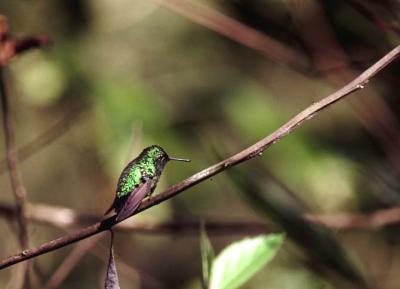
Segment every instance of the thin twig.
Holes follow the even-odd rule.
[[[260,155],[269,147],[294,130],[294,129],[313,117],[319,112],[348,95],[364,87],[370,79],[399,56],[400,50],[400,46],[396,47],[354,80],[339,90],[306,108],[274,132],[258,142],[238,153],[214,165],[199,172],[185,180],[171,187],[165,191],[155,196],[143,201],[138,210],[135,214],[158,204],[203,181],[231,167]],[[7,267],[20,262],[46,253],[57,249],[86,238],[108,229],[116,224],[115,215],[102,221],[59,238],[43,244],[38,247],[30,249],[9,257],[0,261],[0,269]]]
[[[15,197],[18,216],[18,221],[20,228],[19,236],[21,248],[23,249],[27,248],[28,244],[26,212],[26,191],[22,181],[22,177],[19,168],[17,152],[16,150],[15,137],[9,105],[8,99],[6,92],[3,71],[4,67],[0,66],[0,95],[2,108],[3,124],[4,133],[7,153],[6,154],[7,164],[10,176],[10,180]]]
[[[15,137],[11,114],[8,99],[6,92],[5,81],[3,73],[3,66],[0,65],[0,96],[2,109],[3,125],[6,148],[7,162],[10,178],[10,180],[15,199],[17,212],[17,218],[19,226],[19,240],[22,251],[23,250],[29,247],[28,231],[27,227],[26,208],[26,190],[23,184],[21,174],[19,168],[18,159],[15,141]],[[29,265],[26,263],[24,277],[24,288],[29,288]]]

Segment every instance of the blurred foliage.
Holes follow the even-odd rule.
[[[113,199],[116,181],[123,166],[149,144],[162,145],[169,154],[192,159],[191,165],[169,164],[161,179],[157,192],[246,147],[269,134],[299,111],[335,90],[340,79],[345,84],[347,67],[358,74],[399,42],[399,8],[396,1],[315,1],[311,0],[261,1],[188,1],[215,9],[295,50],[307,60],[308,65],[300,69],[284,61],[273,61],[269,56],[243,46],[166,8],[157,1],[121,0],[53,1],[1,0],[0,13],[8,17],[13,35],[48,35],[54,42],[50,48],[25,54],[9,63],[6,82],[10,92],[19,146],[29,142],[69,112],[77,111],[77,107],[88,107],[72,129],[64,132],[51,144],[22,163],[22,173],[30,201],[73,208],[80,212],[103,213]],[[260,186],[281,205],[268,204],[282,216],[287,216],[289,208],[298,207],[300,212],[324,213],[355,212],[366,213],[400,204],[397,148],[399,129],[398,64],[394,63],[369,82],[366,89],[331,107],[273,146],[260,157],[248,163],[248,170],[258,168]],[[201,263],[197,235],[143,236],[125,233],[116,235],[116,261],[122,260],[132,271],[119,272],[121,288],[200,288]],[[222,173],[182,194],[127,221],[170,221],[183,219],[248,220],[265,221],[272,226],[281,224],[256,209],[251,202],[241,197],[245,190]],[[338,244],[350,255],[351,265],[359,269],[367,280],[384,288],[399,288],[400,280],[395,269],[400,264],[397,225],[380,230],[335,232]],[[316,261],[290,242],[279,253],[267,270],[262,270],[241,288],[348,288],[333,276],[314,267]],[[88,253],[65,280],[61,288],[82,288],[101,286],[106,265],[103,261]],[[37,259],[42,278],[35,276],[35,287],[41,287],[72,249],[65,248]],[[31,244],[36,245],[62,235],[64,231],[33,223],[29,227]],[[0,256],[10,255],[19,249],[7,220],[0,221],[0,232],[9,238],[1,240]],[[13,200],[7,174],[1,174],[2,191],[0,202],[11,204]],[[241,236],[209,236],[218,251]],[[0,288],[8,285],[12,269],[0,271]],[[383,102],[389,110],[381,110],[369,92]],[[324,69],[318,66],[318,55],[329,65]],[[303,34],[311,29],[316,32],[311,40]],[[313,24],[321,18],[327,26]],[[192,16],[201,15],[200,10],[193,9]],[[292,191],[290,198],[282,186]],[[346,57],[344,63],[338,58],[338,54]],[[4,153],[4,140],[0,146]],[[328,36],[319,40],[318,35]]]

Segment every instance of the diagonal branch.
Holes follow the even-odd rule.
[[[291,132],[306,121],[310,119],[322,110],[326,108],[350,94],[360,89],[364,88],[368,81],[381,70],[397,58],[400,52],[400,46],[398,46],[391,51],[351,82],[339,90],[331,94],[319,101],[309,106],[268,136],[258,142],[238,153],[214,165],[199,172],[185,180],[173,186],[156,196],[143,201],[136,214],[142,211],[158,204],[203,181],[231,167],[260,155],[269,147]],[[41,245],[38,247],[30,249],[9,257],[0,261],[0,269],[2,269],[25,260],[41,255],[94,235],[109,229],[117,223],[114,215],[97,223]]]

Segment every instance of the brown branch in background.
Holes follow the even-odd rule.
[[[31,36],[15,39],[10,36],[8,30],[8,26],[7,19],[4,15],[0,15],[0,65],[4,65],[7,63],[17,55],[34,48],[40,48],[50,44],[50,40],[45,36]]]
[[[344,50],[335,38],[334,31],[327,20],[323,9],[317,1],[297,0],[289,0],[288,5],[291,12],[306,46],[310,52],[315,67],[321,74],[326,82],[334,87],[339,87],[354,78],[358,73],[352,68]],[[386,159],[399,174],[400,172],[400,155],[398,149],[400,141],[399,125],[397,119],[392,110],[374,88],[363,92],[363,97],[362,102],[359,98],[351,99],[349,102],[353,111],[360,122],[381,145],[386,155]],[[341,69],[333,71],[332,67],[341,67]]]
[[[29,244],[26,213],[26,190],[23,184],[21,173],[19,167],[17,149],[15,140],[15,136],[5,81],[4,72],[4,65],[10,60],[17,55],[32,48],[40,47],[49,43],[48,39],[44,37],[29,37],[17,39],[10,37],[9,33],[9,29],[6,17],[0,15],[0,95],[2,110],[2,116],[6,150],[6,156],[11,185],[15,197],[17,213],[17,218],[19,226],[19,241],[22,249],[28,248]],[[24,266],[24,277],[23,288],[30,288],[29,263]]]
[[[367,1],[363,0],[348,0],[349,4],[358,12],[373,23],[377,27],[383,31],[389,30],[394,32],[398,35],[400,35],[400,28],[396,22],[396,19],[389,19],[392,17],[381,17],[382,15],[389,16],[391,11],[397,11],[398,8],[395,3],[392,5],[387,6],[388,3],[380,3],[378,0],[373,7],[369,7]],[[383,20],[387,18],[390,20]]]
[[[269,147],[275,143],[321,111],[352,93],[364,87],[372,77],[397,58],[400,52],[400,46],[397,46],[354,80],[342,88],[308,107],[295,116],[290,120],[268,136],[258,142],[238,153],[212,166],[201,171],[161,193],[142,202],[136,214],[142,211],[173,197],[183,191],[229,168],[260,155]],[[57,249],[94,235],[111,228],[117,223],[114,215],[102,221],[59,238],[43,244],[38,247],[26,250],[4,259],[0,261],[0,270],[12,265],[46,253]]]
[[[368,215],[341,213],[329,215],[318,215],[306,214],[305,217],[308,220],[314,223],[323,225],[332,229],[347,230],[355,228],[362,229],[375,229],[383,227],[381,226],[396,224],[400,222],[400,207],[395,207],[386,209],[378,210]]]
[[[45,205],[35,205],[29,204],[27,217],[29,221],[35,222],[51,226],[56,228],[65,230],[80,227],[98,221],[103,216],[95,214],[80,214],[73,210],[68,208]],[[182,222],[178,221],[162,223],[144,222],[123,222],[116,225],[114,229],[123,232],[132,232],[146,234],[187,234],[197,234],[200,224],[198,220],[189,221]],[[220,222],[211,220],[207,222],[206,227],[209,234],[252,234],[273,232],[273,230],[263,223],[251,221],[242,221]],[[11,218],[15,217],[15,209],[11,206],[0,204],[0,216]]]
[[[400,223],[400,207],[393,207],[389,208],[381,209],[368,214],[355,213],[315,214],[308,213],[303,215],[304,218],[313,223],[319,224],[331,229],[342,231],[356,229],[365,229],[372,230],[386,226]],[[34,205],[30,204],[27,213],[27,217],[29,221],[51,226],[60,229],[68,230],[87,225],[101,219],[102,216],[95,214],[80,214],[69,208],[38,204]],[[132,232],[142,234],[197,234],[200,222],[196,220],[182,222],[178,221],[161,223],[145,222],[123,222],[112,228],[120,232]],[[238,221],[222,222],[213,220],[209,220],[205,223],[208,234],[252,234],[273,232],[274,230],[263,222],[247,221]],[[16,217],[16,210],[11,206],[0,203],[0,216],[8,218],[12,218]]]
[[[28,143],[17,149],[17,153],[19,157],[19,161],[22,162],[43,149],[49,145],[63,135],[70,129],[72,128],[75,123],[81,119],[82,114],[88,106],[84,104],[74,108],[69,112],[65,116],[34,139]],[[0,159],[0,174],[4,173],[7,168],[7,159]]]
[[[183,0],[164,0],[160,1],[157,1],[158,4],[188,19],[193,22],[205,27],[234,41],[257,51],[262,54],[278,62],[294,66],[299,70],[303,70],[308,67],[307,61],[303,55],[295,50],[264,34],[250,27],[245,25],[234,19],[229,17],[198,3]]]
[[[29,247],[26,213],[26,190],[23,184],[21,174],[19,168],[17,152],[16,150],[15,137],[9,105],[8,99],[6,92],[5,82],[3,72],[3,68],[0,64],[0,95],[2,111],[4,133],[7,153],[7,162],[11,184],[15,199],[18,216],[17,218],[19,225],[19,240],[22,251],[23,250]],[[24,288],[29,288],[29,265],[26,263],[25,268]]]
[[[2,118],[7,155],[7,162],[10,178],[12,189],[13,190],[16,203],[17,213],[17,218],[19,226],[19,233],[18,235],[21,249],[25,249],[29,247],[26,213],[26,190],[23,184],[18,162],[18,158],[16,149],[14,129],[13,127],[11,114],[9,105],[9,101],[6,92],[5,81],[3,73],[3,68],[0,64],[0,95],[2,111]],[[29,288],[29,267],[26,265],[24,288]]]
[[[159,1],[153,0],[158,4],[183,17],[189,20],[223,36],[244,46],[259,52],[262,55],[279,63],[285,64],[301,72],[308,72],[310,68],[310,63],[302,53],[295,49],[290,47],[283,43],[257,30],[234,19],[208,7],[191,1],[173,0],[163,0]],[[371,61],[377,58],[374,56],[363,57],[354,61],[360,62]],[[342,65],[327,67],[330,71],[341,69]]]
[[[18,54],[26,51],[32,48],[38,48],[43,46],[49,44],[49,40],[45,36],[33,37],[29,36],[21,39],[14,39],[9,36],[8,29],[7,18],[1,15],[0,16],[0,66],[5,64],[9,60]],[[28,158],[33,154],[47,146],[64,133],[79,119],[78,117],[82,111],[86,108],[86,104],[81,107],[79,107],[71,113],[69,113],[62,119],[29,143],[20,148],[16,153],[19,157],[19,160],[22,161]],[[7,167],[7,158],[0,160],[0,174],[6,171]]]
[[[170,10],[194,22],[243,45],[259,52],[263,55],[274,60],[291,66],[300,71],[305,71],[309,66],[304,56],[297,51],[274,39],[254,29],[218,12],[200,4],[181,0],[162,0],[160,4]],[[327,82],[335,87],[339,87],[354,78],[358,73],[352,70],[345,54],[339,45],[335,42],[327,23],[317,14],[309,18],[314,21],[301,31],[307,45],[312,52],[313,60],[318,71],[323,74]],[[387,160],[392,164],[396,171],[400,173],[400,155],[397,149],[400,142],[400,137],[396,118],[391,110],[376,92],[371,91],[365,94],[364,101],[357,101],[351,102],[354,111],[360,122],[382,146],[387,156]],[[289,1],[289,7],[295,7],[291,10],[297,17],[300,12],[313,6],[317,8],[318,4],[314,1]],[[339,70],[339,76],[331,73]],[[315,41],[316,34],[320,39]]]
[[[18,215],[18,221],[20,228],[19,236],[20,244],[22,249],[27,248],[28,244],[26,213],[26,191],[22,181],[21,173],[20,173],[16,148],[14,128],[7,94],[4,76],[4,68],[0,63],[0,94],[2,114],[2,119],[6,148],[6,159],[13,191],[15,196]],[[2,22],[3,18],[0,18],[0,39],[4,39],[5,35],[7,35],[7,26],[3,27]]]
[[[42,265],[42,264],[37,261],[39,260],[32,260],[32,268],[33,276],[37,278],[36,281],[34,278],[33,280],[35,287],[33,288],[41,287],[42,283],[43,285],[47,279],[47,271],[46,273],[44,272],[45,270]]]
[[[103,253],[110,249],[99,242],[105,235],[101,235],[85,241],[80,243],[74,248],[73,248],[69,254],[60,265],[42,289],[51,289],[58,288],[75,267],[75,266],[88,252],[100,260],[107,264],[108,260],[108,256]],[[153,283],[159,287],[161,286],[161,282],[155,279],[151,276],[143,272],[139,272],[123,261],[122,257],[115,254],[117,267],[119,272],[124,275],[136,284],[138,283],[139,275],[145,278],[149,282]],[[198,226],[197,229],[198,232]]]
[[[81,242],[75,246],[69,254],[64,260],[51,277],[48,281],[43,287],[43,289],[54,289],[59,287],[68,275],[75,267],[88,251],[94,247],[97,243],[104,236],[97,236],[91,239]]]

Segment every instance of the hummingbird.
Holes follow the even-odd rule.
[[[167,156],[168,155],[163,148],[157,145],[153,145],[146,148],[124,168],[118,180],[115,199],[110,207],[105,214],[106,215],[113,210],[117,213],[115,221],[120,221],[125,219],[135,212],[144,198],[151,195],[155,189],[162,172],[165,166],[170,160],[189,162],[191,160]]]

